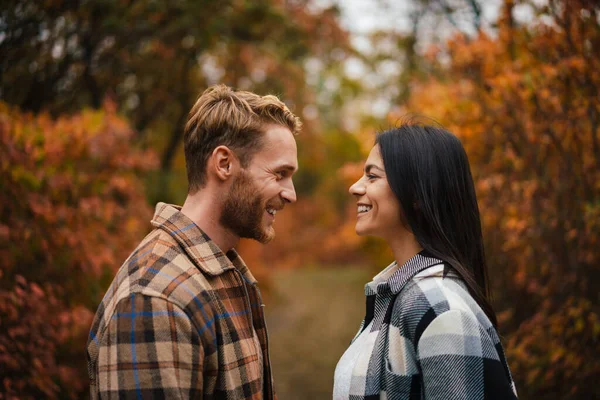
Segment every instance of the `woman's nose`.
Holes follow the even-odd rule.
[[[353,195],[363,195],[365,191],[364,186],[362,183],[362,178],[361,178],[352,185],[351,185],[349,189],[349,193]]]

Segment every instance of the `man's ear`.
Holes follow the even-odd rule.
[[[220,181],[225,181],[235,174],[239,166],[239,161],[238,159],[231,149],[226,146],[222,145],[215,148],[212,153],[208,163],[212,171]]]

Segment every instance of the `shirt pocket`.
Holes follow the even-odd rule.
[[[421,398],[422,387],[421,382],[421,375],[417,373],[415,374],[403,374],[392,371],[389,360],[385,359],[385,367],[382,385],[382,391],[385,391],[386,397],[381,397],[390,400],[420,400]]]

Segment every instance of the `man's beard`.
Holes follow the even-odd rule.
[[[227,194],[227,197],[224,203],[220,219],[222,226],[230,230],[241,238],[247,238],[256,240],[262,243],[267,243],[273,239],[275,233],[273,229],[263,227],[263,216],[266,211],[267,205],[263,200],[251,178],[242,171],[232,184]]]

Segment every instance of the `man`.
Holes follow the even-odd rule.
[[[273,399],[274,395],[261,296],[255,279],[234,249],[240,238],[250,238],[266,243],[274,237],[273,223],[277,212],[297,199],[291,177],[297,169],[297,150],[294,136],[300,129],[300,121],[277,97],[232,90],[222,84],[206,90],[193,106],[185,129],[184,146],[189,188],[183,208],[159,203],[152,221],[154,228],[121,267],[98,309],[91,331],[87,349],[92,398],[245,399]]]

